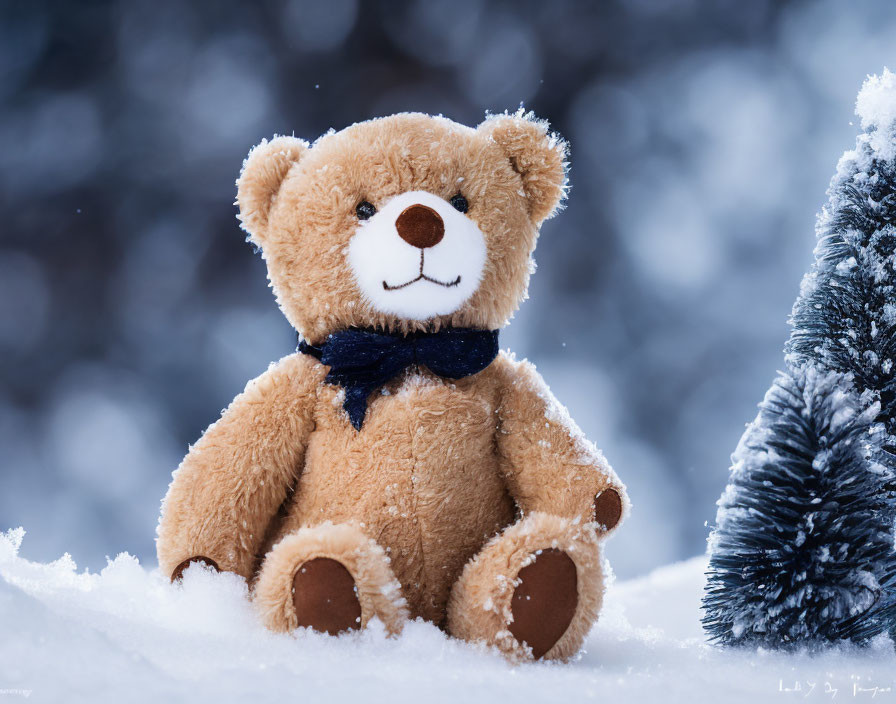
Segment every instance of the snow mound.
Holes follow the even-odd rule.
[[[816,656],[748,650],[721,650],[706,644],[698,620],[706,561],[702,557],[658,570],[647,577],[611,586],[601,620],[587,639],[586,652],[571,664],[539,664],[511,667],[496,653],[450,639],[429,623],[411,622],[401,637],[391,640],[377,624],[361,633],[332,638],[302,631],[290,636],[270,634],[258,623],[240,578],[191,567],[180,586],[172,586],[155,570],[147,570],[128,554],[119,555],[98,574],[79,572],[68,554],[49,564],[32,563],[18,555],[24,532],[20,529],[0,536],[0,695],[52,702],[264,701],[341,702],[494,702],[507,697],[511,701],[738,702],[764,701],[779,697],[829,701],[835,688],[843,700],[892,686],[896,664],[891,641],[881,638],[868,649],[836,648]]]
[[[885,67],[881,75],[869,75],[858,95],[856,105],[856,114],[860,117],[862,129],[873,131],[869,139],[869,145],[881,160],[888,161],[896,159],[896,75]]]

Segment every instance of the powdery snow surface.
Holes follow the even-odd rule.
[[[293,635],[273,635],[260,626],[246,598],[245,586],[235,577],[190,568],[181,587],[171,586],[156,570],[148,571],[129,555],[119,555],[99,574],[79,573],[68,555],[44,565],[18,557],[22,529],[0,536],[0,699],[59,702],[148,701],[447,702],[544,701],[687,702],[896,700],[896,666],[892,643],[884,638],[865,650],[842,647],[817,656],[720,649],[705,644],[699,624],[699,604],[706,561],[702,557],[660,569],[644,578],[611,586],[601,621],[588,638],[586,652],[571,664],[509,666],[495,653],[449,639],[432,625],[414,621],[397,640],[386,638],[380,627],[335,639],[303,631]]]

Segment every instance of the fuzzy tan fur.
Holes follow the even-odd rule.
[[[457,635],[494,644],[513,657],[525,657],[525,651],[507,640],[504,593],[495,591],[495,579],[510,585],[532,552],[555,544],[568,552],[579,573],[580,601],[573,624],[547,657],[564,659],[576,651],[599,611],[602,589],[598,544],[607,533],[592,521],[594,498],[609,487],[619,492],[627,513],[625,488],[596,448],[585,439],[532,366],[503,353],[481,373],[456,381],[436,377],[423,367],[411,369],[371,395],[362,431],[354,430],[342,408],[343,390],[323,382],[328,368],[301,353],[284,358],[247,387],[187,455],[172,481],[159,524],[158,551],[161,570],[168,575],[181,561],[200,554],[254,582],[256,602],[270,628],[285,630],[294,623],[288,585],[302,561],[321,555],[341,560],[357,580],[365,622],[375,613],[395,632],[405,615],[444,624]],[[545,124],[520,115],[491,117],[478,130],[422,115],[401,115],[360,124],[325,136],[310,147],[293,138],[278,138],[253,150],[243,167],[238,196],[243,222],[263,251],[280,307],[305,338],[317,343],[331,332],[353,326],[405,331],[449,325],[490,329],[503,325],[525,295],[538,225],[558,207],[565,190],[565,144],[548,133]],[[354,207],[363,199],[375,204],[407,190],[426,190],[450,199],[460,184],[470,204],[469,215],[487,237],[488,261],[479,290],[456,313],[422,323],[375,313],[359,294],[345,262],[345,247],[357,223]],[[378,603],[373,595],[396,579],[407,605]],[[483,598],[491,598],[498,611],[483,610]]]

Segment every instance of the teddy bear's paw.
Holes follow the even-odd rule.
[[[206,566],[217,572],[220,571],[218,564],[212,559],[202,556],[194,556],[183,561],[172,571],[171,580],[172,583],[182,580],[183,575],[187,568],[194,564],[201,564]]]
[[[346,567],[336,560],[328,558],[315,558],[301,565],[293,577],[293,602],[298,626],[311,628],[316,631],[333,635],[350,630],[360,629],[362,611],[354,578]]]
[[[565,660],[575,655],[598,616],[602,602],[604,586],[599,536],[578,520],[533,511],[487,543],[465,567],[453,588],[448,606],[448,630],[453,636],[495,646],[514,662],[536,659]]]
[[[276,632],[288,632],[300,627],[309,627],[317,631],[332,634],[363,628],[374,616],[383,623],[388,633],[398,635],[408,618],[408,609],[399,584],[392,571],[388,554],[356,525],[325,523],[317,526],[303,528],[286,536],[274,546],[263,562],[253,594],[253,601],[267,627]]]
[[[575,563],[564,551],[552,548],[539,552],[532,563],[522,568],[516,577],[519,581],[511,600],[512,621],[508,629],[518,642],[531,648],[533,658],[540,658],[553,648],[567,630],[575,615],[578,602],[577,572]]]
[[[603,531],[608,532],[614,529],[619,523],[623,514],[623,501],[618,491],[612,488],[607,488],[595,498],[594,505],[594,518],[595,522]]]

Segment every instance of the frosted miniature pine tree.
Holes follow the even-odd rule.
[[[829,202],[818,219],[816,262],[804,281],[792,315],[793,331],[786,350],[787,371],[776,380],[734,454],[730,483],[719,502],[716,526],[710,538],[710,562],[704,601],[704,626],[712,639],[729,644],[760,644],[773,647],[843,640],[862,642],[880,633],[896,631],[896,549],[894,543],[896,468],[896,380],[896,294],[896,76],[885,70],[881,76],[867,79],[856,105],[864,129],[854,150],[844,154],[829,190]]]
[[[856,393],[852,377],[808,366],[780,376],[765,397],[756,420],[748,428],[735,453],[730,483],[720,501],[716,528],[710,540],[711,556],[709,578],[704,599],[704,625],[712,638],[728,644],[757,644],[774,647],[848,639],[860,642],[889,629],[896,612],[896,560],[893,543],[894,503],[880,487],[895,476],[890,455],[881,447],[887,435],[883,425],[874,421],[880,409],[871,392]]]

